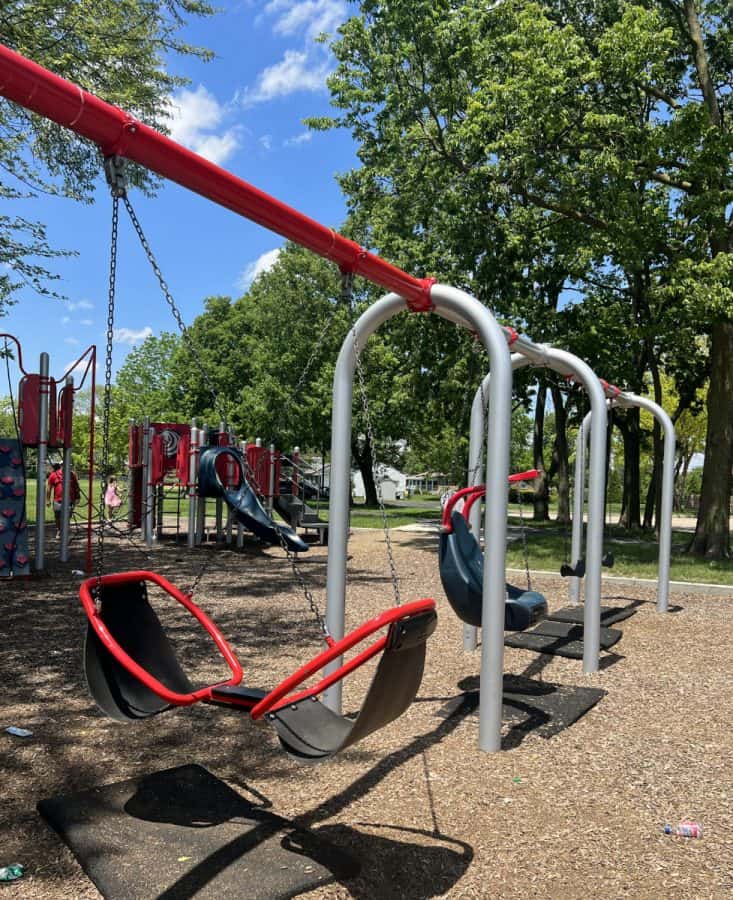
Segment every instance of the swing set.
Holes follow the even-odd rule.
[[[501,734],[506,585],[505,570],[512,390],[512,349],[535,363],[550,358],[560,371],[578,373],[592,396],[591,456],[605,435],[606,413],[604,392],[589,368],[564,351],[540,345],[498,324],[491,311],[466,292],[431,279],[414,277],[155,131],[124,112],[0,44],[0,94],[96,144],[105,158],[108,177],[117,170],[117,157],[136,163],[205,197],[336,263],[349,286],[357,274],[390,291],[357,318],[341,347],[334,372],[329,510],[329,544],[324,625],[327,649],[264,697],[241,687],[240,668],[223,637],[189,597],[152,572],[106,575],[100,570],[82,586],[81,598],[89,620],[87,667],[90,685],[103,707],[127,720],[168,707],[205,701],[247,708],[252,716],[270,718],[290,752],[312,760],[327,757],[390,721],[412,701],[422,673],[426,641],[436,622],[433,600],[422,600],[389,611],[345,636],[345,605],[351,457],[352,409],[355,373],[364,384],[359,352],[379,326],[400,313],[434,313],[472,331],[488,353],[492,373],[488,390],[488,428],[475,434],[472,414],[470,471],[475,471],[476,447],[485,439],[485,474],[484,534],[492,536],[485,546],[481,602],[482,629],[478,744],[483,751],[500,750]],[[151,582],[188,609],[209,633],[230,665],[232,678],[217,685],[190,691],[148,610],[147,587]],[[584,671],[595,671],[599,668],[600,574],[595,564],[601,535],[591,519],[588,534],[590,579],[587,584]],[[368,660],[380,656],[373,685],[358,717],[354,721],[341,717],[341,680]],[[128,610],[136,606],[161,652],[136,662],[136,639],[146,631]],[[344,664],[342,654],[384,628],[387,633]],[[114,229],[118,199],[125,194],[112,180]],[[325,675],[312,688],[302,686],[321,666]],[[180,317],[161,278],[161,285],[176,318]],[[388,540],[396,600],[399,592]],[[591,484],[590,506],[599,505]],[[156,676],[156,660],[167,660]],[[110,355],[105,362],[109,386]],[[284,541],[284,551],[294,557]]]

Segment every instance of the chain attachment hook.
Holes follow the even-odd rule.
[[[105,176],[113,198],[125,198],[127,194],[128,181],[125,169],[126,165],[126,161],[123,157],[116,155],[111,155],[104,158],[104,168]]]

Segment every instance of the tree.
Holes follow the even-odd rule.
[[[171,54],[195,55],[207,59],[211,54],[189,44],[179,36],[189,17],[211,15],[214,9],[203,0],[11,0],[0,7],[0,27],[5,45],[123,108],[158,129],[166,132],[170,93],[187,81],[166,69]],[[0,98],[0,198],[26,200],[44,192],[90,202],[102,165],[96,149],[70,132]],[[42,294],[55,294],[51,286],[56,277],[48,268],[54,257],[70,252],[50,248],[43,224],[20,216],[0,214],[0,262],[5,265],[0,277],[0,314],[24,285]],[[133,182],[152,192],[157,182],[148,173],[138,168],[131,175]]]
[[[344,175],[342,183],[363,221],[370,220],[375,246],[395,248],[401,261],[444,259],[442,270],[458,270],[482,300],[494,299],[522,256],[520,222],[571,223],[586,234],[578,246],[586,273],[622,274],[621,294],[636,328],[619,347],[638,343],[637,383],[648,368],[659,369],[659,348],[692,320],[710,340],[709,408],[733,410],[733,243],[731,134],[726,113],[731,105],[733,9],[722,0],[660,0],[643,3],[485,3],[480,0],[423,2],[385,5],[366,0],[332,45],[340,65],[328,84],[341,117],[312,121],[314,127],[348,126],[359,144],[361,168]],[[729,554],[728,508],[733,460],[733,416],[709,415],[702,502],[693,551],[716,558]],[[629,455],[639,450],[634,413],[630,413]],[[639,519],[638,510],[630,510],[629,522]]]

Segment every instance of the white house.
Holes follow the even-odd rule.
[[[378,465],[376,472],[376,479],[384,501],[392,501],[402,499],[407,496],[407,476],[393,467],[386,465]],[[351,474],[353,498],[363,500],[365,496],[362,474],[356,470]]]

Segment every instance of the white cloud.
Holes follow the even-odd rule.
[[[262,146],[265,151],[269,151],[272,146],[272,136],[268,134],[262,136],[258,139],[258,143]]]
[[[288,147],[301,145],[312,140],[313,134],[311,131],[306,131],[287,139],[283,142],[283,146]]]
[[[71,319],[69,316],[63,316],[61,319],[61,323],[62,325],[66,325],[70,323]]]
[[[125,344],[132,346],[143,341],[152,335],[153,331],[150,326],[146,326],[141,329],[137,330],[124,327],[114,329],[113,334],[113,338],[116,343]]]
[[[92,319],[85,318],[80,320],[79,324],[83,326],[87,326],[88,327],[93,325],[94,323]]]
[[[254,261],[248,264],[237,280],[237,287],[245,292],[258,277],[265,272],[269,271],[276,263],[282,248],[276,248],[262,254]]]
[[[290,50],[286,51],[282,60],[266,68],[259,74],[255,87],[244,91],[241,95],[243,106],[249,106],[301,91],[318,91],[324,89],[326,79],[330,70],[328,61],[322,58],[317,58],[305,51]]]
[[[94,308],[94,304],[87,300],[83,299],[78,301],[66,301],[66,308],[70,311],[81,310],[83,309],[90,310]]]
[[[347,19],[347,3],[342,0],[270,0],[265,7],[263,15],[274,19],[273,28],[274,33],[283,36],[289,36],[304,32],[307,39],[312,40],[324,32],[333,33],[337,27]]]
[[[258,24],[269,21],[275,36],[282,38],[294,38],[302,43],[300,47],[286,49],[282,59],[260,71],[254,86],[239,91],[237,99],[246,107],[302,91],[314,92],[325,89],[325,81],[331,70],[332,56],[328,47],[315,41],[321,33],[333,34],[337,27],[348,18],[348,3],[344,0],[269,0],[256,20]]]
[[[77,345],[80,343],[79,340],[73,337],[68,337],[64,338],[64,343],[71,345]]]
[[[195,90],[183,89],[171,98],[169,113],[170,137],[218,165],[224,163],[240,146],[239,129],[235,127],[215,132],[224,120],[227,110],[203,85],[199,85]]]

